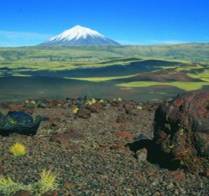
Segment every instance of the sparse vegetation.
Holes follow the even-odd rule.
[[[23,156],[27,154],[27,152],[26,148],[23,144],[19,143],[16,143],[12,145],[9,150],[11,154],[17,157]]]
[[[49,170],[43,170],[40,174],[40,180],[31,184],[25,185],[21,183],[13,181],[10,177],[1,177],[0,180],[0,193],[1,193],[6,196],[11,196],[15,194],[16,192],[21,191],[29,191],[34,194],[32,195],[39,196],[49,191],[53,191],[57,189],[58,185],[56,181],[56,175]]]
[[[76,106],[73,106],[72,108],[72,112],[73,114],[77,114],[79,110],[80,109]]]
[[[184,170],[171,171],[168,169],[161,168],[161,161],[165,161],[167,167],[170,163],[158,150],[157,146],[149,142],[153,135],[153,125],[154,115],[159,103],[128,101],[123,97],[121,104],[119,103],[121,95],[117,95],[116,99],[110,98],[96,98],[92,99],[87,97],[71,98],[61,100],[39,99],[33,101],[43,106],[33,108],[34,117],[36,115],[46,116],[49,120],[45,122],[39,129],[37,135],[32,137],[23,135],[12,134],[6,137],[0,137],[0,152],[1,156],[0,169],[0,175],[3,175],[0,190],[0,195],[14,195],[15,192],[21,193],[29,193],[35,196],[40,196],[47,192],[47,195],[93,195],[98,194],[103,190],[105,195],[109,195],[113,192],[117,195],[121,193],[135,195],[152,195],[157,190],[161,190],[162,194],[168,194],[172,195],[176,190],[181,194],[189,194],[193,192],[195,194],[207,195],[208,189],[208,179],[202,175],[186,173]],[[24,143],[30,150],[27,157],[19,158],[15,158],[8,155],[8,150],[10,146],[15,141],[24,141]],[[170,153],[174,152],[178,147],[177,142],[183,138],[188,138],[185,130],[182,136],[183,130],[179,130],[182,126],[175,126],[179,132],[177,137],[169,137],[172,142],[169,141],[166,146]],[[23,101],[18,103],[10,103],[0,106],[1,111],[11,108],[20,108],[24,111],[28,109],[28,105]],[[70,110],[76,105],[81,109],[75,119]],[[137,142],[142,140],[143,144],[151,148],[151,152],[145,149],[137,149],[142,145]],[[183,159],[182,167],[189,167],[190,160]],[[97,103],[91,106],[85,104],[87,100]],[[41,168],[49,168],[49,170],[45,170],[38,175]],[[133,149],[126,146],[128,143],[133,144]],[[167,138],[167,134],[160,134],[162,138]],[[179,145],[180,151],[185,145]],[[179,159],[172,161],[179,164]],[[200,145],[199,148],[208,150]],[[8,176],[13,180],[7,180]],[[172,188],[168,188],[172,182]],[[135,153],[138,159],[134,158]],[[167,131],[169,127],[165,126]],[[184,189],[184,193],[180,191]],[[151,160],[147,159],[149,156]]]
[[[86,105],[92,105],[96,103],[98,101],[94,98],[87,100]]]
[[[57,182],[56,181],[56,175],[52,172],[49,170],[43,170],[40,175],[40,180],[36,183],[32,184],[32,192],[36,195],[41,195],[49,191],[55,191],[58,186]]]
[[[30,186],[26,186],[20,183],[18,183],[14,181],[9,177],[0,177],[0,193],[1,193],[6,196],[10,196],[11,194],[11,196],[18,191],[22,190],[26,190],[30,189]]]

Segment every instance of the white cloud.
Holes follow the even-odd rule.
[[[188,41],[176,40],[152,40],[151,43],[156,44],[165,44],[169,45],[174,44],[179,44],[190,43]]]
[[[47,40],[51,35],[38,33],[34,32],[24,32],[6,31],[0,30],[0,46],[22,46],[31,45],[35,45]]]
[[[167,45],[178,44],[189,43],[189,42],[177,40],[142,40],[137,42],[124,40],[120,40],[119,43],[126,45]]]

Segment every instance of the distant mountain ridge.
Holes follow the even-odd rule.
[[[102,34],[96,31],[89,28],[78,25],[77,25],[72,28],[67,30],[62,33],[51,38],[47,42],[40,44],[43,46],[115,46],[120,45],[119,43],[113,40],[106,37]]]

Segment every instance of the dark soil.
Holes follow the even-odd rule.
[[[168,196],[179,195],[208,195],[209,189],[209,172],[201,175],[188,172],[181,169],[173,169],[159,166],[158,162],[155,160],[155,165],[150,159],[146,160],[148,151],[144,149],[133,151],[128,144],[132,144],[140,138],[152,139],[153,135],[153,123],[155,111],[159,104],[145,103],[139,103],[128,101],[107,101],[87,106],[77,100],[57,100],[53,101],[46,100],[30,101],[22,103],[7,103],[1,104],[0,109],[1,113],[7,113],[7,111],[26,111],[34,116],[39,115],[48,117],[48,121],[43,122],[35,136],[27,136],[14,134],[7,137],[0,136],[0,175],[9,176],[13,179],[27,184],[36,181],[39,177],[39,173],[44,169],[50,169],[57,173],[59,186],[58,195],[153,195],[157,196],[164,195]],[[16,158],[9,153],[9,147],[16,142],[20,142],[26,145],[29,153],[25,156]],[[78,113],[73,114],[72,109],[77,104],[80,109]],[[155,153],[155,159],[158,157]]]

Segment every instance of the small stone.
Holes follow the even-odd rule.
[[[137,106],[138,111],[139,110],[142,110],[143,109],[142,106]]]
[[[56,191],[50,192],[52,191],[45,193],[41,196],[58,196],[58,193]]]
[[[89,119],[91,116],[91,111],[89,111],[89,110],[85,108],[82,108],[78,111],[77,116],[80,118],[85,119]]]
[[[140,150],[136,152],[137,160],[141,162],[142,161],[146,161],[147,159],[148,152],[146,148],[142,148],[144,149],[140,149]]]
[[[32,193],[28,191],[24,191],[22,190],[17,192],[13,195],[16,196],[32,196]]]
[[[80,140],[82,137],[82,135],[76,131],[74,130],[68,130],[68,131],[61,133],[56,133],[51,136],[50,141],[53,142],[60,144],[60,145],[65,147],[69,147],[70,143],[70,141],[75,140]]]
[[[124,107],[126,113],[130,115],[137,115],[137,113],[136,104],[133,102],[128,102],[130,103],[125,103],[123,107]]]
[[[50,139],[51,142],[54,142],[64,146],[68,146],[69,145],[70,137],[69,138],[68,133],[56,133],[52,135]]]
[[[75,183],[70,181],[66,181],[65,183],[64,181],[64,188],[67,190],[69,190],[75,187],[77,185]]]
[[[37,106],[39,108],[47,108],[48,106],[48,102],[45,100],[40,100],[42,101],[38,101]]]
[[[150,184],[153,186],[157,186],[158,185],[158,181],[156,181],[158,180],[154,181]]]
[[[184,171],[180,170],[178,170],[171,172],[172,179],[173,178],[177,181],[181,182],[181,181],[185,180],[185,175]]]
[[[87,105],[87,109],[91,111],[93,113],[97,113],[101,111],[103,106],[102,105],[101,103],[97,102],[90,105]]]
[[[174,195],[179,195],[179,191],[176,189],[174,193],[176,194]]]
[[[209,169],[205,169],[203,173],[203,177],[204,176],[208,178],[209,178]]]
[[[162,192],[156,191],[155,194],[154,192],[152,196],[161,196],[164,195],[160,193]]]
[[[3,166],[0,164],[0,175],[3,174],[4,170]]]
[[[168,191],[169,190],[174,188],[174,184],[172,183],[170,183],[167,187]]]
[[[122,114],[118,115],[118,116],[116,120],[116,123],[123,123],[127,121],[127,116],[125,114]]]
[[[115,132],[115,134],[116,136],[121,138],[124,139],[129,139],[129,140],[133,139],[133,134],[131,132],[127,131],[119,131]]]

